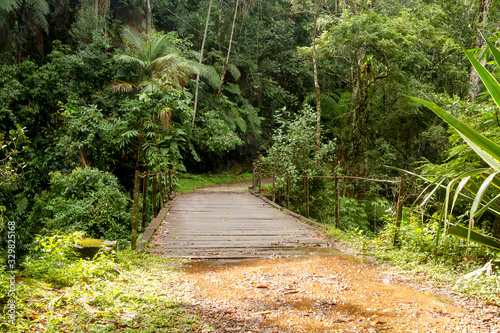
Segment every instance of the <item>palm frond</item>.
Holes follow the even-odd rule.
[[[148,68],[148,64],[139,58],[132,56],[124,54],[120,54],[118,55],[114,55],[113,59],[117,62],[127,64],[134,64],[138,66],[143,70],[145,70]]]
[[[172,112],[170,108],[168,107],[166,107],[160,111],[159,116],[160,123],[162,124],[163,128],[168,129],[171,127],[172,121]]]
[[[117,81],[114,81],[110,87],[110,88],[113,92],[120,93],[128,93],[132,91],[133,91],[134,88],[137,88],[137,86],[132,83],[128,81],[119,80],[115,80]]]
[[[202,64],[199,68],[200,74],[200,76],[206,80],[208,85],[213,89],[217,89],[218,85],[220,81],[220,76],[217,72],[214,67]]]
[[[141,37],[138,32],[129,26],[123,26],[120,32],[121,37],[129,43],[134,49],[134,50],[140,54],[141,58],[145,59],[147,50],[144,47],[144,41]]]
[[[0,0],[0,10],[6,11],[8,13],[19,8],[22,2],[22,0]]]
[[[163,89],[163,87],[155,80],[145,79],[147,80],[144,80],[139,83],[139,87],[143,93],[148,93],[146,94],[154,93]]]

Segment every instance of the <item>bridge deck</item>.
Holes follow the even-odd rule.
[[[197,258],[235,258],[307,256],[314,253],[331,251],[318,230],[290,216],[284,214],[251,194],[243,192],[239,193],[223,192],[217,193],[193,192],[178,196],[172,208],[153,238],[150,252],[160,255],[172,257]]]

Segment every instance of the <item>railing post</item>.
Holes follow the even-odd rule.
[[[335,175],[335,212],[334,210],[335,218],[335,227],[338,228],[339,228],[340,217],[339,208],[340,204],[339,203],[339,192],[338,175]]]
[[[147,214],[147,205],[148,185],[148,180],[149,176],[147,170],[144,174],[143,183],[143,191],[142,196],[143,200],[142,211],[142,218],[141,231],[145,230]]]
[[[259,169],[258,174],[258,188],[259,188],[258,192],[261,193],[261,169]]]
[[[272,195],[272,201],[275,202],[276,200],[276,176],[274,171],[273,173],[273,185],[272,192],[273,190]]]
[[[256,183],[256,167],[254,163],[252,173],[252,188],[255,189],[256,185],[255,187]]]
[[[306,174],[304,179],[305,183],[305,188],[306,206],[306,217],[309,218],[309,186],[308,175]]]
[[[404,199],[406,188],[406,176],[404,173],[401,178],[400,183],[398,194],[396,209],[396,228],[395,232],[393,245],[395,246],[399,246],[399,235],[401,220],[402,220],[403,210]]]
[[[289,209],[290,197],[290,176],[288,173],[286,176],[286,184],[287,182],[286,191],[286,208]]]
[[[136,250],[137,234],[138,212],[139,201],[140,183],[140,172],[136,170],[135,173],[134,187],[133,202],[133,212],[132,227],[131,246],[132,250]]]
[[[165,204],[169,201],[169,197],[168,184],[168,171],[165,171],[164,175],[165,179]]]
[[[162,173],[160,172],[158,172],[158,184],[159,196],[159,200],[160,204],[159,211],[163,208],[163,188]]]
[[[169,183],[169,195],[173,194],[172,193],[172,174],[170,169],[168,169]]]
[[[156,172],[152,174],[153,183],[152,186],[152,206],[153,218],[155,218],[157,214],[157,193],[156,189],[157,181]]]

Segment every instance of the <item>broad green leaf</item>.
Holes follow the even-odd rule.
[[[496,216],[500,217],[500,210],[496,210],[491,207],[491,206],[495,207],[499,207],[496,205],[495,204],[498,199],[500,199],[500,194],[499,194],[491,200],[479,210],[474,214],[474,217],[480,216],[482,214],[487,210],[488,210]]]
[[[471,180],[465,186],[466,189],[475,197],[479,191],[479,188],[475,182]],[[494,202],[490,204],[489,211],[490,212],[496,216],[500,217],[500,206],[495,202]],[[486,195],[484,195],[482,201],[486,203],[485,204],[491,201],[489,197]],[[473,201],[473,198],[470,198],[471,201]]]
[[[492,181],[500,172],[496,172],[488,176],[483,183],[476,194],[476,195],[471,208],[471,218],[475,213],[481,201],[482,201],[486,191],[489,187]]]
[[[456,178],[451,181],[448,184],[446,188],[445,204],[444,209],[444,217],[443,215],[445,230],[446,230],[448,223],[448,214],[449,200],[451,192],[456,182],[459,178]],[[450,214],[451,216],[451,211]]]
[[[494,58],[496,63],[500,65],[500,51],[495,47],[493,43],[483,36],[482,36],[485,41],[487,44]]]
[[[496,104],[500,107],[500,84],[496,80],[485,68],[472,54],[471,52],[465,51],[466,54],[472,64],[478,73],[481,79],[492,97]]]
[[[467,241],[468,240],[469,241],[474,216],[479,206],[479,205],[483,198],[487,189],[489,188],[490,184],[494,177],[499,174],[499,171],[488,176],[479,189],[476,195],[472,204],[470,212],[469,227],[469,233]]]
[[[459,133],[459,134],[474,151],[489,165],[493,168],[499,171],[500,167],[500,161],[496,158],[491,156],[483,150],[480,146],[476,144],[467,137],[461,133]]]
[[[462,178],[456,190],[454,195],[453,200],[450,211],[450,215],[452,215],[455,204],[459,195],[461,191],[469,180],[470,180],[471,176],[467,176],[467,177]]]
[[[496,144],[450,114],[443,109],[431,102],[412,97],[409,98],[426,106],[439,116],[455,129],[466,141],[471,147],[484,161],[497,170],[500,170],[500,147]]]
[[[472,242],[492,248],[500,251],[500,241],[496,239],[477,232],[471,230],[469,236],[469,230],[463,226],[457,225],[448,229],[448,233],[458,238],[466,240],[469,238]]]

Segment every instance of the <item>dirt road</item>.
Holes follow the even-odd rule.
[[[413,279],[386,271],[375,265],[348,254],[302,258],[283,258],[230,261],[219,260],[193,261],[187,265],[180,282],[190,291],[188,311],[199,314],[203,332],[372,332],[500,332],[499,306],[460,297],[452,292],[450,285],[438,288],[427,281]],[[232,185],[223,185],[227,192]],[[217,187],[202,190],[216,191]]]

